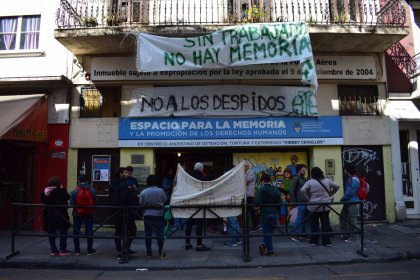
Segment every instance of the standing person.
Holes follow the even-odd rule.
[[[80,239],[79,239],[82,223],[85,225],[85,236],[87,236],[87,255],[93,255],[97,254],[97,250],[93,249],[93,213],[94,209],[90,208],[76,207],[79,206],[92,206],[96,205],[96,191],[88,182],[87,175],[80,175],[78,179],[78,184],[76,188],[70,193],[70,205],[74,207],[72,212],[73,216],[73,235],[74,251],[74,255],[80,255]]]
[[[254,171],[250,166],[250,162],[246,161],[244,166],[245,166],[246,188],[246,195],[247,211],[250,216],[252,225],[252,232],[254,232],[258,231],[258,227],[255,210],[253,205],[255,201],[254,200],[255,196],[256,176]]]
[[[226,230],[228,235],[231,236],[228,241],[224,243],[225,248],[226,247],[236,247],[239,245],[237,244],[242,244],[242,242],[238,233],[240,232],[240,226],[238,220],[236,216],[230,216],[232,217],[227,217],[223,220],[225,221],[224,225],[226,226]],[[232,163],[225,168],[224,173],[228,173],[227,172],[235,167]]]
[[[184,247],[186,249],[184,250],[189,250],[193,248],[190,238],[192,230],[192,227],[195,223],[196,227],[196,236],[202,236],[203,234],[204,219],[202,218],[190,218],[187,220],[185,233],[186,237],[185,239],[186,243]],[[201,162],[197,162],[194,166],[194,170],[192,174],[192,177],[198,180],[203,181],[207,181],[207,177],[203,171],[204,170],[204,166]],[[197,237],[196,244],[196,251],[208,251],[212,249],[206,246],[202,243],[202,237]]]
[[[120,209],[116,209],[115,208],[116,212],[114,216],[115,222],[115,244],[117,253],[116,258],[120,260],[126,258],[127,254],[132,254],[137,253],[130,249],[132,239],[130,237],[135,236],[136,232],[136,227],[131,224],[134,222],[134,215],[131,215],[132,211],[129,208],[128,211],[122,208]],[[115,174],[112,180],[110,190],[110,197],[112,205],[121,207],[126,206],[130,206],[134,196],[130,194],[134,187],[129,185],[129,181],[127,179],[128,174],[125,167],[120,167]],[[127,233],[129,237],[126,242],[120,238],[124,235],[124,227],[127,226]]]
[[[127,174],[127,183],[128,187],[127,194],[125,194],[126,198],[126,206],[139,206],[138,187],[138,179],[133,176],[134,170],[132,166],[126,166]],[[138,209],[129,209],[128,214],[127,220],[128,224],[128,231],[130,234],[130,236],[135,236],[137,229],[135,221],[138,216]],[[131,255],[137,253],[129,247],[131,247],[132,239],[130,239],[128,246],[128,253]]]
[[[50,256],[66,256],[71,255],[71,252],[67,250],[67,238],[68,230],[70,226],[67,208],[63,207],[53,207],[60,205],[68,205],[68,201],[70,197],[69,193],[64,189],[59,178],[57,177],[52,177],[48,179],[47,185],[41,195],[41,199],[42,203],[49,206],[44,209],[44,228],[47,232],[49,236],[49,240],[51,251]],[[60,252],[57,248],[55,241],[57,234],[57,230],[60,236]]]
[[[309,203],[314,203],[318,202],[327,203],[332,201],[332,196],[339,190],[339,185],[327,178],[325,178],[323,171],[318,167],[311,168],[311,179],[306,182],[301,189]],[[310,220],[311,228],[311,233],[315,233],[319,233],[319,223],[321,223],[322,241],[322,245],[327,247],[331,246],[330,235],[327,233],[329,224],[329,208],[322,205],[308,205],[308,211],[311,212]],[[312,234],[309,243],[313,246],[317,246],[319,241],[319,235],[315,234]]]
[[[157,237],[157,241],[159,254],[160,258],[162,259],[166,258],[166,254],[163,251],[163,241],[164,219],[164,207],[166,200],[166,195],[163,189],[158,187],[158,180],[157,176],[153,175],[149,175],[146,181],[148,187],[140,193],[139,205],[146,208],[143,210],[143,214],[145,230],[145,241],[147,256],[148,260],[152,258],[152,250],[151,246],[152,242],[151,238],[154,232]],[[149,209],[146,207],[154,207]],[[158,207],[160,208],[153,208]]]
[[[353,227],[357,225],[357,204],[344,204],[341,211],[340,216],[340,231],[344,233],[342,233],[342,239],[348,243],[353,241],[348,233],[343,232],[355,231]],[[360,181],[357,176],[355,167],[352,165],[344,165],[344,172],[348,177],[345,182],[344,193],[339,202],[358,202],[360,201],[357,195],[357,192],[360,185]]]
[[[264,255],[267,251],[267,255],[271,255],[274,254],[273,248],[272,235],[277,224],[279,219],[279,206],[264,206],[264,204],[275,204],[279,205],[281,201],[280,195],[280,191],[276,187],[271,184],[271,175],[264,173],[261,178],[262,186],[257,193],[256,199],[256,203],[261,206],[261,212],[262,230],[264,235],[263,242],[259,246],[259,251],[261,255]]]
[[[307,199],[301,191],[301,187],[305,184],[306,180],[306,176],[307,168],[305,164],[297,164],[297,170],[298,174],[293,178],[290,186],[289,191],[291,203],[307,203]],[[296,205],[298,213],[295,222],[295,227],[291,230],[295,235],[290,238],[294,241],[301,241],[304,239],[303,235],[306,231],[306,223],[305,219],[307,214],[307,209],[306,205]]]
[[[289,166],[288,164],[286,168],[289,168],[291,172],[292,176],[293,177],[297,175],[298,175],[298,168],[297,164],[298,160],[298,156],[294,154],[290,157],[291,164],[290,162]]]

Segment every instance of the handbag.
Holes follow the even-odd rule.
[[[331,195],[330,191],[326,188],[324,184],[318,179],[317,180],[326,191],[330,197],[332,203],[334,201],[334,197],[332,196]]]

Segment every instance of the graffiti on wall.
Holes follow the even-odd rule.
[[[353,164],[356,166],[360,166],[360,165],[364,166],[368,165],[369,162],[376,160],[378,160],[377,156],[376,151],[369,149],[357,147],[358,148],[344,148],[342,153],[343,161],[344,164]]]

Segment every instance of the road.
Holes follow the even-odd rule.
[[[415,280],[419,279],[420,269],[420,260],[405,260],[405,261],[378,263],[363,263],[343,265],[326,265],[306,266],[284,267],[260,268],[214,269],[166,270],[152,271],[139,269],[138,271],[118,270],[74,270],[52,269],[10,268],[0,268],[0,280],[19,280],[28,279],[35,280],[39,279],[46,280],[52,279],[57,280],[75,279],[82,280],[88,279],[110,280],[121,279],[128,280],[132,279],[153,280],[173,279],[184,280],[190,279],[211,280],[222,279],[245,280],[271,280],[304,279],[318,280],[325,279],[342,279],[349,280],[353,279],[362,280],[366,279],[397,280]]]

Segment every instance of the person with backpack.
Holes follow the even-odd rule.
[[[41,195],[41,202],[46,205],[43,212],[44,224],[44,230],[48,233],[49,237],[48,237],[51,249],[50,256],[66,256],[71,255],[71,252],[67,250],[67,236],[70,225],[67,209],[64,205],[68,205],[68,201],[70,196],[65,188],[63,187],[59,178],[54,176],[49,179],[46,186]],[[60,243],[59,241],[60,252],[57,247],[55,240],[57,236],[57,230],[60,236]]]
[[[93,249],[93,208],[83,207],[86,206],[96,206],[96,191],[88,182],[87,175],[80,175],[78,178],[78,185],[70,194],[70,205],[73,206],[73,235],[74,251],[74,255],[80,255],[80,242],[79,238],[82,224],[84,224],[85,228],[85,235],[87,238],[87,255],[93,255],[97,254],[97,250]]]
[[[352,240],[347,232],[354,231],[354,227],[352,227],[357,225],[357,204],[344,204],[341,211],[340,216],[340,230],[342,233],[342,239],[347,243],[352,242]],[[355,167],[352,165],[344,165],[344,171],[348,177],[345,182],[344,193],[339,202],[358,202],[360,201],[357,194],[360,185],[360,181],[357,176]]]

